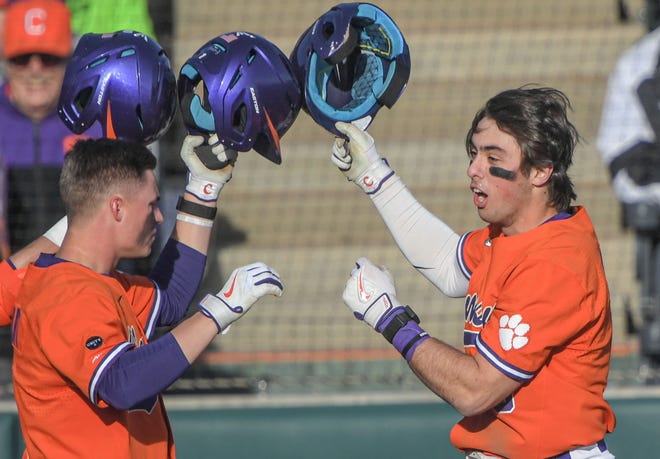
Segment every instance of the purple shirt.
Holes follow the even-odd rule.
[[[6,82],[0,88],[0,166],[2,170],[2,178],[0,191],[3,203],[1,207],[4,211],[1,216],[7,218],[12,251],[20,249],[40,235],[60,218],[64,213],[59,194],[59,176],[65,153],[80,136],[71,132],[54,111],[38,124],[34,122],[18,110],[9,100],[9,87]],[[84,133],[83,137],[98,137],[102,135],[100,126],[96,125]]]

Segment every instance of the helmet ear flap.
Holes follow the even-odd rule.
[[[215,130],[215,123],[213,113],[204,108],[200,98],[197,94],[192,93],[188,93],[182,96],[180,104],[183,120],[186,124],[186,125],[195,126],[203,131],[212,132]]]
[[[389,83],[383,92],[377,100],[383,105],[391,109],[394,104],[405,90],[410,74],[411,67],[409,57],[403,54],[399,54],[395,59],[396,65],[395,70]]]
[[[216,131],[214,116],[209,106],[206,88],[204,92],[206,101],[203,104],[199,95],[195,93],[194,87],[203,83],[200,74],[190,65],[185,65],[181,71],[181,80],[180,84],[187,86],[186,90],[181,91],[180,106],[184,123],[189,126],[194,126],[201,131],[212,132]]]

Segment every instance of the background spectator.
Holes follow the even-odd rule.
[[[66,3],[71,12],[71,22],[73,31],[78,37],[88,32],[97,33],[113,32],[121,30],[135,30],[143,33],[155,39],[154,26],[149,11],[148,0],[115,0],[111,2],[104,0],[67,0]]]
[[[647,1],[646,17],[648,32],[620,55],[609,77],[597,137],[597,147],[603,161],[609,168],[614,193],[622,205],[623,226],[635,232],[635,276],[639,283],[639,303],[642,320],[638,331],[640,336],[641,377],[648,382],[660,382],[660,285],[660,108],[660,27],[660,11],[657,1]],[[632,319],[630,309],[627,314]]]
[[[72,40],[69,10],[63,3],[55,0],[28,0],[10,4],[6,11],[3,54],[6,61],[6,81],[0,89],[0,153],[6,172],[7,217],[10,247],[12,251],[22,248],[41,234],[64,214],[58,191],[57,184],[64,155],[76,137],[60,120],[56,110],[67,60],[72,50]]]

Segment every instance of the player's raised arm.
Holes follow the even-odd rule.
[[[337,122],[335,128],[349,140],[337,137],[332,146],[331,160],[347,178],[359,187],[370,197],[400,249],[412,265],[446,295],[454,297],[463,296],[467,289],[468,280],[459,267],[456,255],[460,236],[420,204],[392,169],[386,159],[380,157],[376,149],[375,141],[370,134],[349,123]]]
[[[217,202],[219,194],[225,184],[231,179],[237,152],[225,146],[217,141],[217,136],[213,136],[209,139],[213,144],[211,150],[213,155],[222,163],[227,164],[219,169],[211,169],[203,163],[196,152],[196,148],[201,147],[204,142],[204,137],[189,135],[184,138],[180,154],[188,169],[187,182],[185,191],[178,201],[176,223],[173,235],[175,239],[204,254],[207,253],[211,232],[217,209]]]

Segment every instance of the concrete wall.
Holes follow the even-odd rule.
[[[226,457],[234,459],[288,459],[297,458],[312,459],[421,458],[458,459],[462,457],[449,443],[449,429],[461,418],[451,407],[425,394],[401,399],[400,403],[381,401],[374,403],[358,396],[351,397],[350,402],[337,396],[314,397],[290,396],[285,399],[277,398],[236,399],[231,397],[170,398],[166,400],[177,447],[177,456],[181,459],[200,459]],[[660,397],[653,396],[626,397],[609,399],[617,416],[617,426],[615,432],[606,438],[611,451],[620,459],[652,457],[660,450]],[[0,459],[19,459],[23,448],[17,416],[8,402],[0,410]],[[324,404],[319,404],[319,399],[325,400]]]

